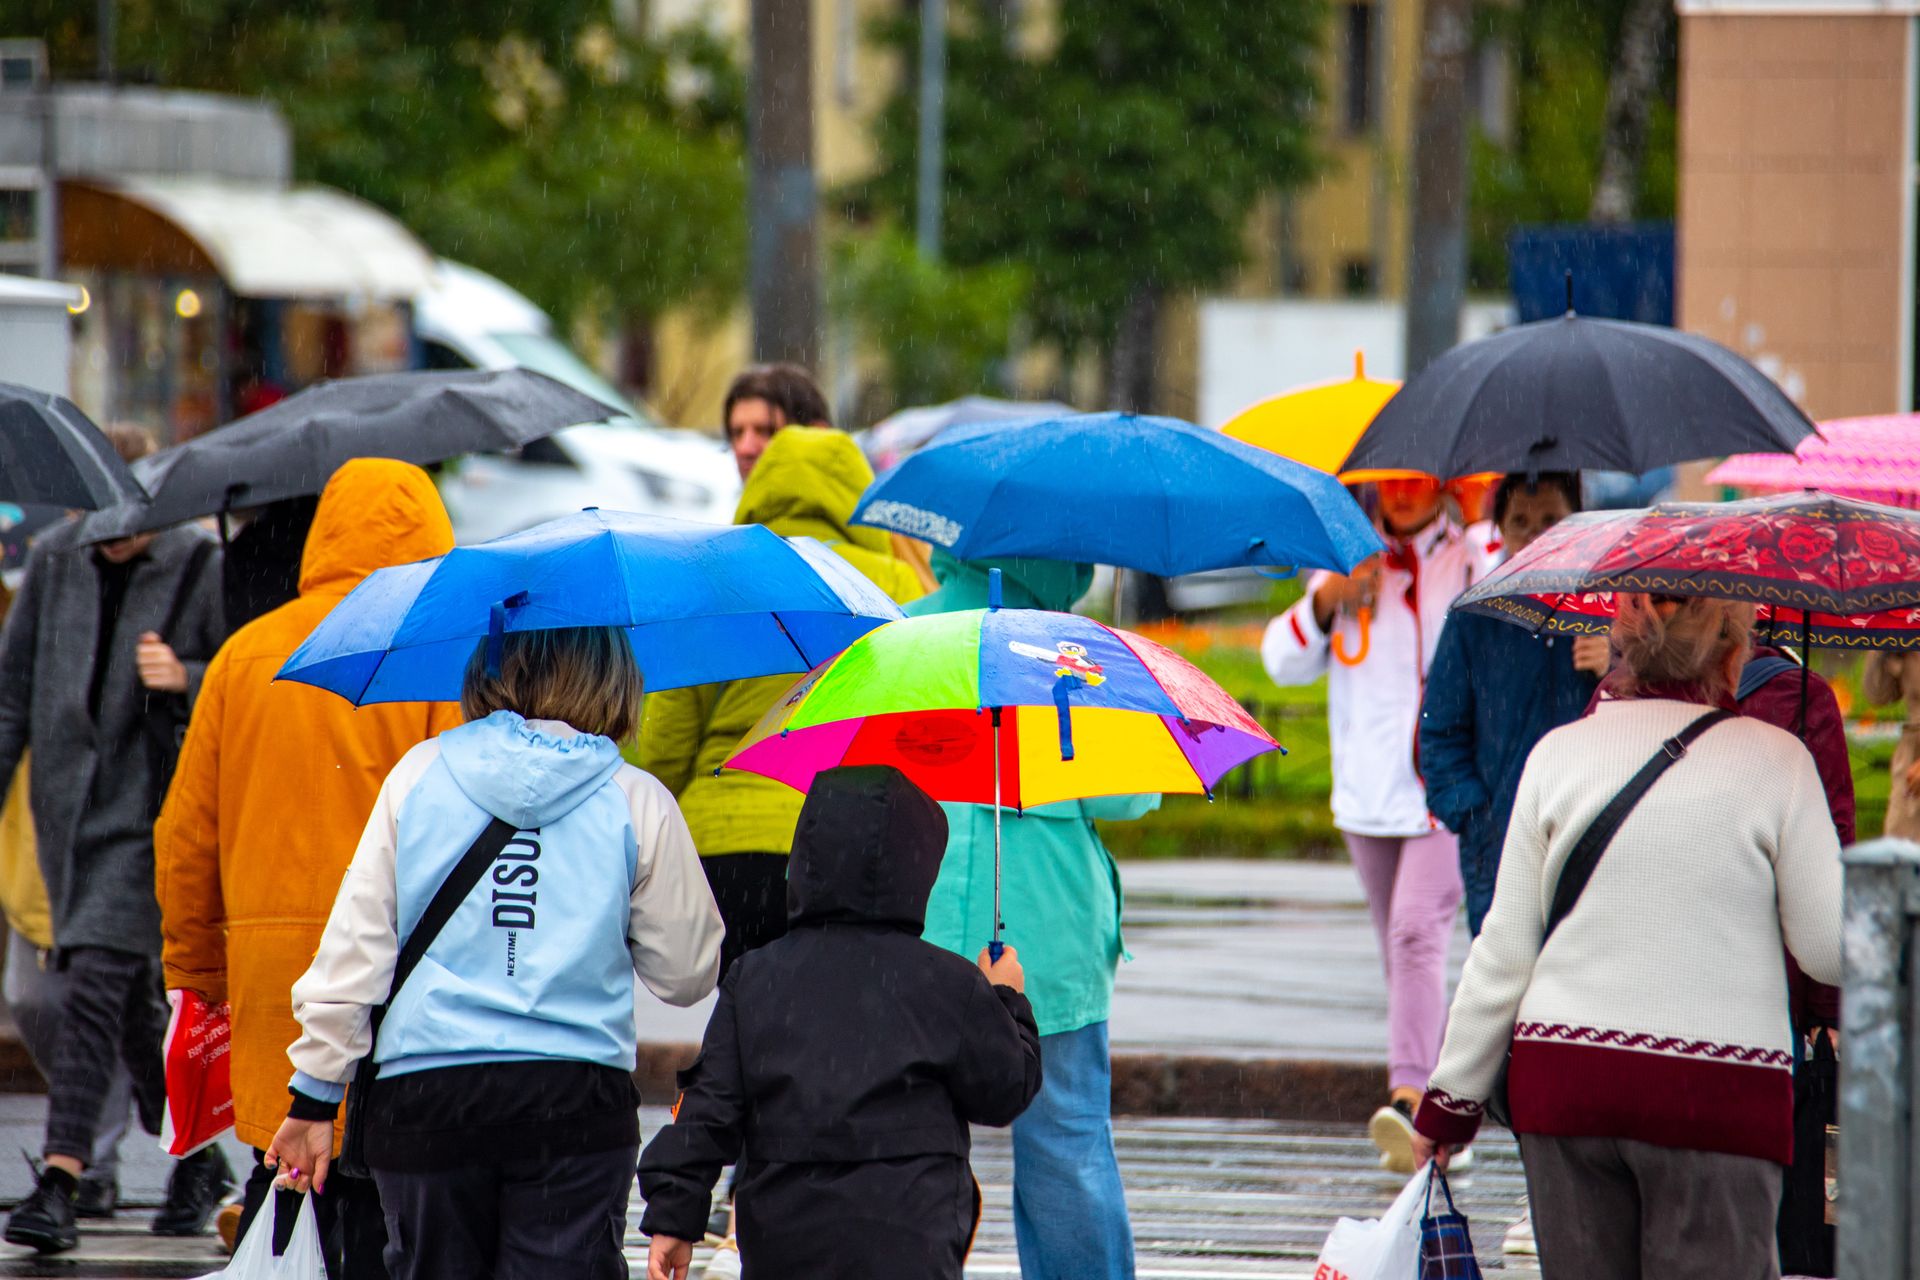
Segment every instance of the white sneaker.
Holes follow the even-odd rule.
[[[1374,1112],[1369,1123],[1369,1136],[1381,1153],[1381,1167],[1397,1174],[1411,1175],[1416,1169],[1413,1154],[1413,1126],[1407,1114],[1398,1107],[1387,1105]]]
[[[718,1246],[700,1274],[703,1280],[737,1280],[742,1275],[742,1271],[737,1242],[730,1236]]]
[[[1466,1146],[1453,1153],[1448,1164],[1447,1171],[1450,1175],[1470,1172],[1474,1165],[1473,1147]]]
[[[1523,1217],[1506,1232],[1502,1247],[1503,1254],[1524,1257],[1538,1257],[1538,1252],[1529,1213]]]

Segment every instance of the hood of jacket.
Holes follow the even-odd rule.
[[[541,828],[571,812],[618,771],[624,761],[617,746],[605,736],[581,733],[556,720],[527,720],[515,712],[502,710],[440,734],[441,756],[461,791],[479,807],[525,831]]]
[[[300,594],[345,593],[376,569],[445,555],[455,545],[449,517],[432,479],[418,466],[391,459],[363,458],[347,461],[330,478],[319,499],[302,558],[299,582]]]
[[[948,839],[948,823],[939,805],[892,766],[843,766],[818,773],[809,791],[795,831],[788,871],[788,914],[791,925],[832,922],[882,924],[920,932]]]
[[[831,428],[788,427],[777,432],[748,477],[735,516],[735,524],[761,523],[782,536],[812,536],[826,542],[850,543],[881,554],[890,554],[890,541],[884,530],[849,523],[862,492],[874,482],[874,473],[859,447],[849,435]]]
[[[932,569],[941,586],[934,592],[906,606],[906,613],[916,615],[985,608],[989,605],[989,571],[998,568],[1002,574],[1002,606],[1068,612],[1090,587],[1094,570],[1089,564],[1021,557],[958,559],[939,547],[932,554]]]

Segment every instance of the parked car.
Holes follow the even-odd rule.
[[[499,280],[462,264],[440,259],[432,287],[415,298],[415,324],[426,368],[533,368],[622,410],[624,415],[604,423],[571,427],[510,454],[474,455],[445,470],[440,485],[459,542],[468,543],[507,534],[589,506],[721,523],[730,522],[741,489],[737,470],[725,447],[711,436],[661,425],[593,370],[554,334],[551,320],[537,306]]]

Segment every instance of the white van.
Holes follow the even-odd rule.
[[[725,447],[710,436],[663,426],[621,394],[554,335],[550,318],[525,297],[488,274],[439,258],[431,287],[415,298],[415,325],[426,368],[531,368],[626,411],[628,416],[604,423],[566,428],[511,455],[473,455],[445,472],[440,485],[459,543],[481,542],[590,506],[722,523],[730,523],[740,490],[737,468]]]

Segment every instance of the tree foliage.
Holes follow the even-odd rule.
[[[1017,264],[1030,284],[1026,309],[1037,336],[1056,340],[1069,353],[1111,350],[1123,311],[1140,291],[1216,287],[1242,262],[1245,220],[1260,194],[1303,182],[1316,168],[1312,138],[1317,56],[1325,12],[1324,0],[1182,0],[1061,0],[1055,18],[1056,42],[1042,52],[1024,49],[994,17],[1003,6],[955,0],[949,44],[943,242],[949,260],[963,266]],[[882,113],[876,175],[846,195],[855,215],[876,213],[912,222],[918,118],[915,86],[909,80]],[[911,66],[918,26],[908,18],[881,31]]]
[[[264,97],[276,103],[291,122],[298,176],[350,191],[391,211],[436,250],[499,275],[563,318],[591,311],[654,314],[688,300],[732,301],[745,277],[743,81],[727,48],[702,31],[648,39],[617,29],[605,0],[201,0],[119,0],[116,62],[125,76],[162,85]],[[56,75],[90,79],[95,65],[95,5],[63,0],[6,0],[10,31],[46,32]]]

